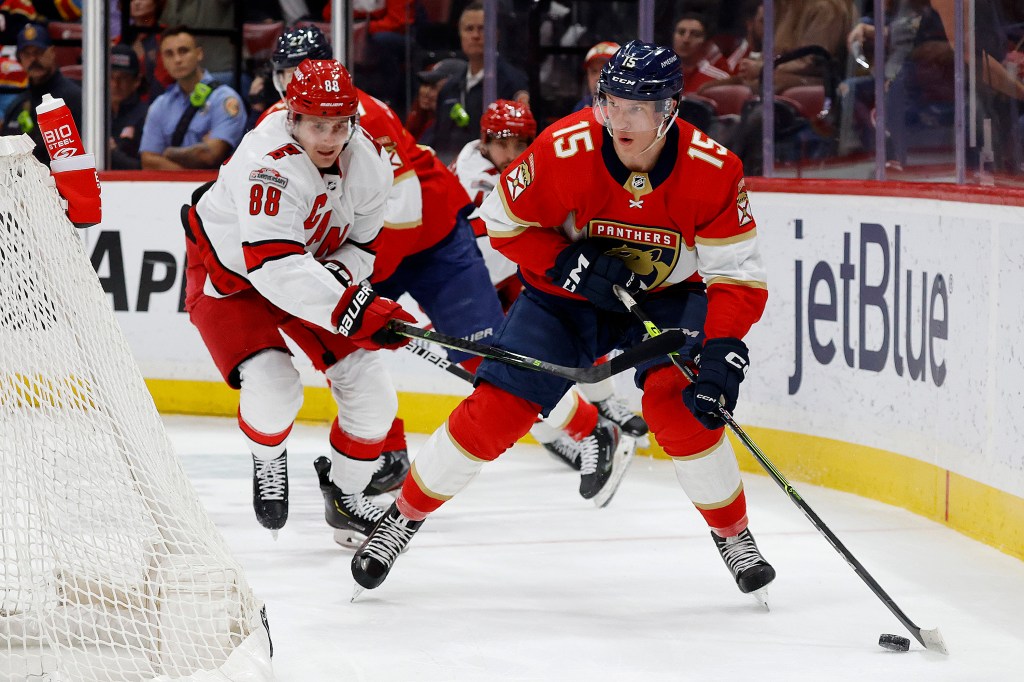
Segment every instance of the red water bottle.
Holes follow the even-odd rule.
[[[62,98],[54,98],[49,94],[44,94],[41,103],[36,109],[37,123],[51,160],[71,157],[85,153],[84,145],[70,110]]]
[[[87,227],[101,222],[101,191],[94,156],[85,152],[84,145],[71,112],[63,99],[44,94],[40,105],[36,108],[37,122],[51,160],[50,170],[58,192],[67,203],[67,216],[76,227]]]

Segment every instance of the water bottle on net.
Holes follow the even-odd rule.
[[[94,156],[86,152],[73,115],[63,99],[44,94],[41,103],[36,109],[37,124],[51,160],[50,169],[59,193],[66,200],[68,218],[78,227],[87,227],[101,222],[101,205],[100,188]]]

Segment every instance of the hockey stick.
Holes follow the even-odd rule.
[[[949,655],[939,629],[923,630],[910,619],[813,510],[783,475],[737,423],[730,412],[722,405],[718,406],[719,415],[757,461],[841,556],[862,580],[914,637],[927,649]],[[616,295],[625,306],[641,320],[651,337],[655,337],[663,333],[644,312],[628,292],[616,285],[614,289]],[[670,359],[691,383],[697,378],[693,368],[680,360],[677,354],[670,354]]]
[[[419,339],[417,339],[403,347],[413,354],[457,377],[472,384],[475,379],[475,375],[457,364],[452,362],[447,358],[431,350],[427,344]]]
[[[446,335],[436,331],[422,329],[397,320],[393,320],[388,323],[390,329],[403,336],[431,341],[442,346],[523,368],[547,373],[577,383],[596,383],[644,362],[677,351],[688,339],[682,330],[670,330],[656,338],[652,338],[634,346],[607,362],[593,366],[581,368],[562,366],[526,356],[499,348]]]

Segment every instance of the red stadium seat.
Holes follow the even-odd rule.
[[[714,101],[718,115],[740,114],[745,103],[755,97],[753,91],[745,85],[739,84],[724,84],[711,86],[700,90],[700,95]]]
[[[62,75],[70,79],[81,83],[83,76],[83,66],[79,64],[61,66],[60,71]]]
[[[82,51],[81,43],[82,37],[82,24],[73,22],[49,22],[48,31],[50,37],[55,43],[55,53],[58,66],[66,66],[80,64]],[[58,41],[77,41],[77,45],[62,45]]]
[[[815,120],[824,107],[825,97],[824,85],[806,85],[804,86],[795,86],[787,89],[779,95],[796,103],[800,114],[805,118],[811,121]]]
[[[249,58],[255,60],[264,61],[270,58],[276,46],[277,40],[284,30],[284,22],[278,21],[263,23],[248,22],[243,24],[243,35],[244,45]]]

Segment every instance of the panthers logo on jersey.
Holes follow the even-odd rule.
[[[653,289],[666,280],[678,261],[681,239],[678,233],[665,228],[631,225],[623,222],[596,219],[589,221],[588,238],[599,239],[608,244],[608,248],[605,253],[622,259],[633,272],[640,277],[646,289]]]

